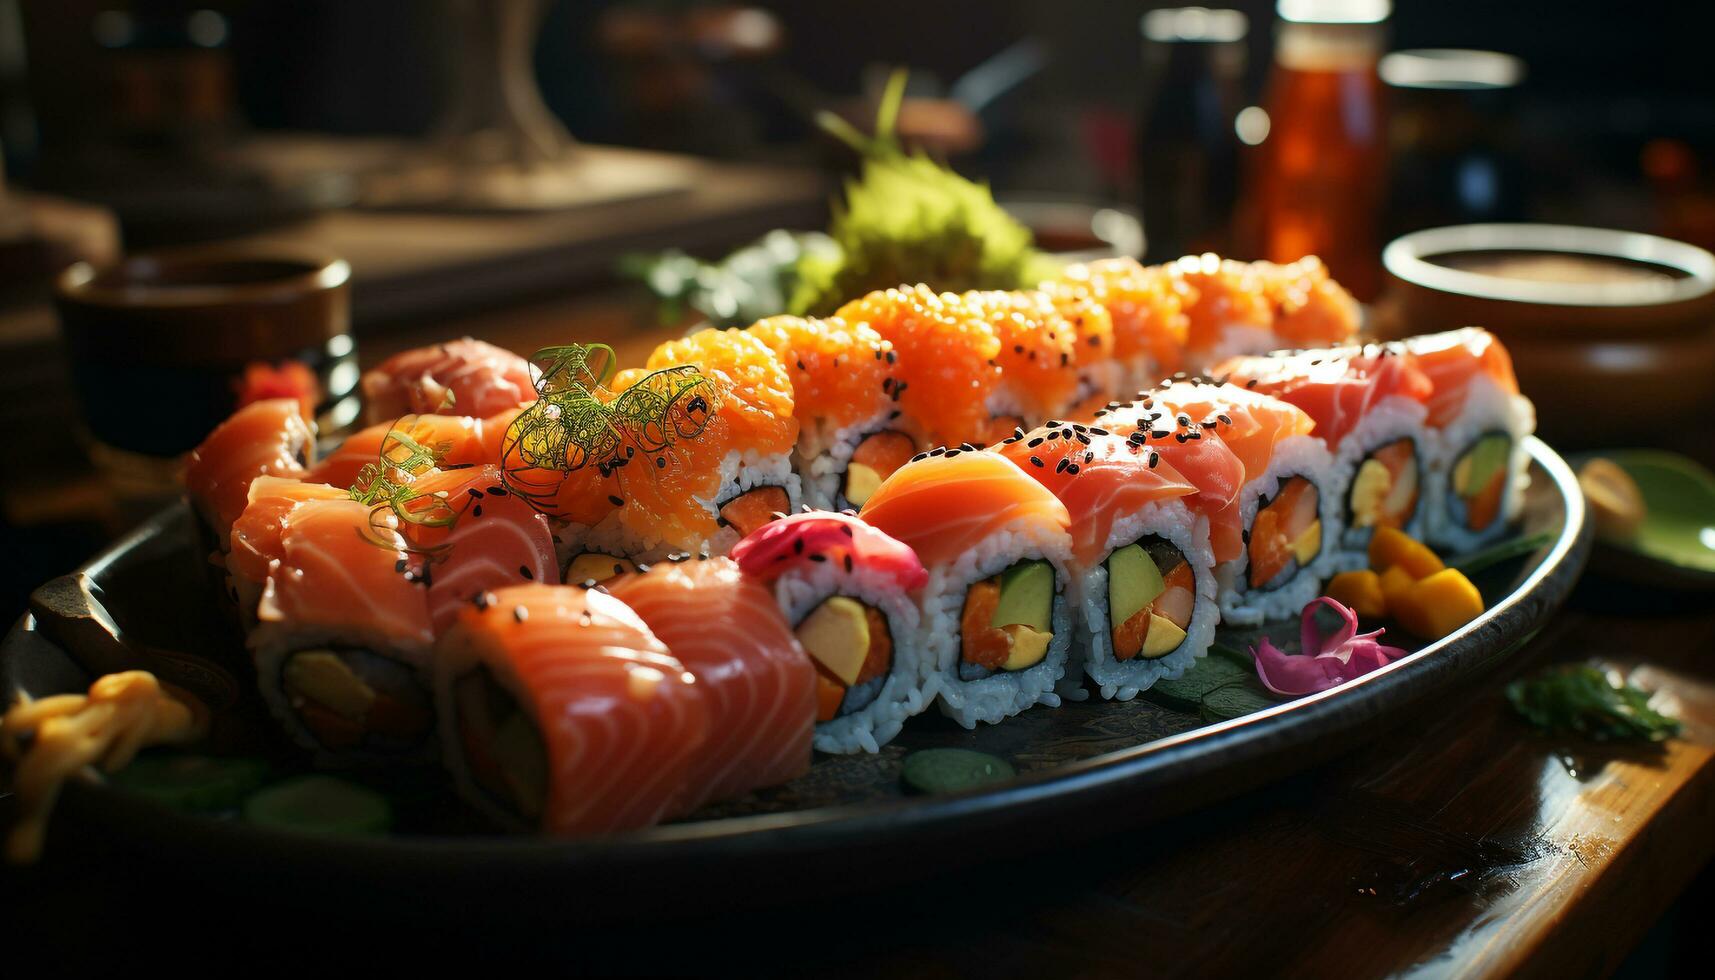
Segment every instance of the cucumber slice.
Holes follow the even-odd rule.
[[[326,775],[304,775],[272,785],[254,794],[244,803],[243,816],[251,823],[289,831],[323,834],[379,834],[388,831],[392,821],[391,806],[383,795],[362,786]]]
[[[176,809],[198,812],[218,812],[236,810],[248,796],[265,783],[269,774],[269,763],[257,758],[223,757],[177,753],[160,753],[142,755],[110,778],[113,785]]]
[[[905,758],[902,769],[902,777],[909,788],[921,793],[934,794],[954,792],[988,784],[1006,781],[1014,777],[1016,771],[1006,760],[986,753],[954,748],[937,748],[915,752]]]

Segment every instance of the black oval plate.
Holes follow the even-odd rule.
[[[453,914],[474,895],[501,908],[543,908],[601,917],[683,908],[688,899],[760,905],[901,878],[976,860],[1015,860],[1030,851],[1152,822],[1244,791],[1326,759],[1493,665],[1533,635],[1569,594],[1591,549],[1583,502],[1571,470],[1546,444],[1531,439],[1532,477],[1522,530],[1554,534],[1542,549],[1476,576],[1490,608],[1479,620],[1387,667],[1330,691],[1218,723],[1143,697],[1128,703],[1092,701],[1029,711],[1000,725],[967,732],[931,713],[910,722],[901,737],[876,756],[822,757],[801,780],[696,815],[692,820],[606,838],[572,842],[486,834],[452,798],[439,774],[391,774],[382,786],[400,807],[400,827],[388,838],[323,838],[269,831],[242,822],[180,813],[91,781],[68,786],[48,846],[75,848],[86,834],[224,876],[255,875],[276,890],[283,876],[315,882],[318,902],[340,904],[407,890]],[[214,751],[269,755],[282,769],[303,768],[254,703],[238,633],[200,560],[187,510],[167,511],[74,574],[45,585],[0,648],[0,680],[9,698],[82,689],[94,673],[141,666],[197,694],[215,710]],[[943,797],[908,797],[898,775],[907,752],[935,746],[968,747],[1008,758],[1020,774],[1011,782]],[[1221,642],[1240,646],[1254,635],[1223,631]],[[767,888],[733,887],[741,881],[768,882]],[[1295,622],[1275,631],[1295,635]]]

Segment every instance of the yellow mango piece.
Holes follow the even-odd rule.
[[[637,571],[635,564],[626,558],[597,552],[584,552],[573,558],[568,564],[563,574],[563,580],[568,583],[578,585],[592,580],[598,584],[621,575]]]
[[[1301,566],[1307,565],[1317,556],[1321,549],[1322,528],[1320,520],[1315,520],[1310,523],[1292,543],[1292,550],[1295,558]]]
[[[1413,584],[1397,603],[1390,601],[1389,606],[1394,618],[1406,629],[1422,638],[1432,640],[1447,636],[1482,613],[1484,609],[1481,594],[1462,572],[1455,569],[1444,569]]]
[[[867,617],[861,603],[843,596],[835,596],[824,601],[801,623],[795,632],[805,651],[847,687],[855,683],[869,650],[869,635]]]
[[[855,507],[861,507],[874,493],[882,481],[880,474],[873,468],[857,462],[848,463],[845,494],[847,501]]]
[[[1442,570],[1444,563],[1424,544],[1395,528],[1381,527],[1373,532],[1368,551],[1368,558],[1371,569],[1378,572],[1384,572],[1393,567],[1402,567],[1415,580],[1422,579]]]
[[[1002,666],[1004,670],[1013,671],[1026,669],[1035,665],[1043,659],[1054,636],[1053,632],[1040,632],[1027,625],[1019,624],[1011,624],[1002,628],[1009,638],[1009,653]]]
[[[1394,566],[1382,572],[1379,577],[1379,585],[1383,598],[1383,602],[1389,614],[1397,617],[1397,605],[1416,583],[1416,579],[1402,567]]]
[[[287,661],[283,674],[283,683],[288,693],[310,699],[348,720],[361,721],[376,699],[376,694],[351,668],[345,661],[330,651],[315,650],[295,654]]]
[[[1380,575],[1373,570],[1357,570],[1338,574],[1328,581],[1326,596],[1351,608],[1361,621],[1385,618],[1387,614],[1387,606]]]

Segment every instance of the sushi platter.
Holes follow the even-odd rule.
[[[826,318],[772,317],[741,329],[698,329],[630,366],[587,337],[525,357],[470,339],[402,353],[364,376],[368,427],[322,446],[295,400],[246,404],[189,458],[186,498],[73,574],[42,587],[0,651],[0,680],[15,697],[0,739],[15,764],[26,817],[6,843],[14,859],[86,833],[207,866],[311,875],[365,889],[506,883],[508,903],[557,896],[575,876],[601,875],[601,904],[635,913],[765,873],[776,895],[864,877],[880,861],[924,871],[984,857],[954,839],[1017,840],[1017,852],[1153,821],[1226,798],[1322,760],[1425,711],[1531,637],[1569,594],[1591,545],[1576,478],[1540,439],[1501,342],[1478,327],[1382,345],[1360,342],[1357,306],[1314,259],[1284,266],[1196,257],[1156,268],[1113,259],[1068,268],[1035,290],[938,293],[920,285],[867,293]],[[1053,834],[1006,835],[1007,828],[1049,821]]]

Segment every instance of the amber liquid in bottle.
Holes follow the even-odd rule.
[[[1331,273],[1361,299],[1373,298],[1380,285],[1378,218],[1385,192],[1386,144],[1381,85],[1376,69],[1385,36],[1380,24],[1304,24],[1283,22],[1265,104],[1270,122],[1266,138],[1251,151],[1244,238],[1256,256],[1281,263],[1316,253],[1327,263]]]

